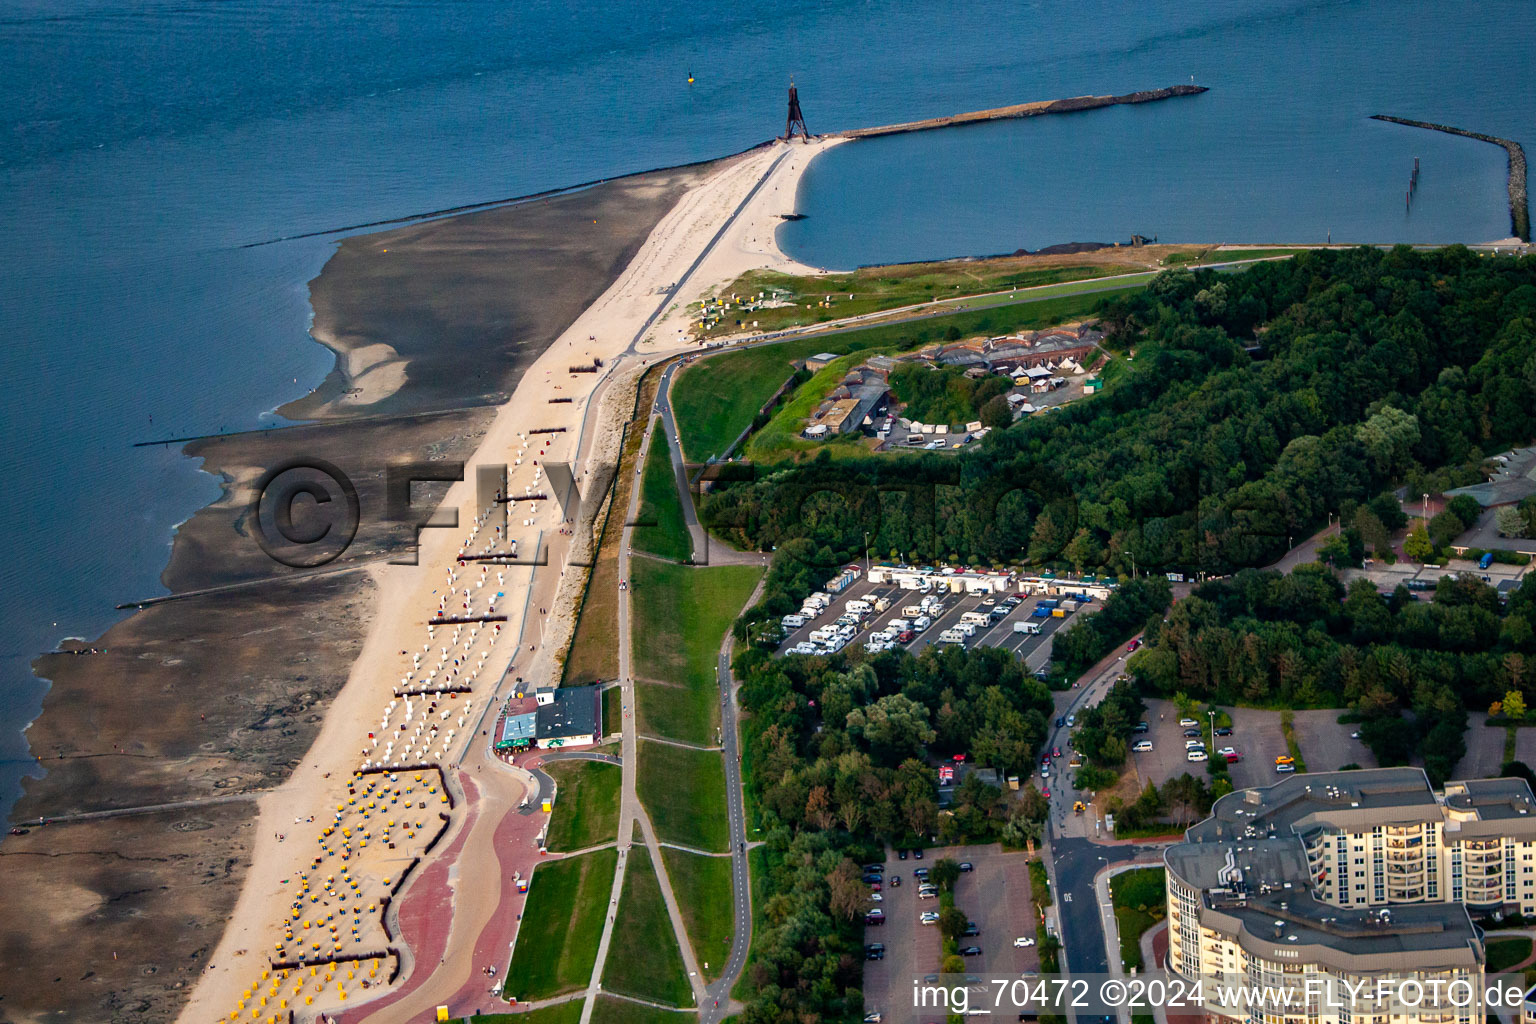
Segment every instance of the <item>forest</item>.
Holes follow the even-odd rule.
[[[1530,706],[1536,679],[1536,576],[1530,576],[1505,598],[1475,575],[1444,576],[1427,602],[1403,587],[1384,597],[1369,580],[1356,580],[1346,589],[1331,569],[1314,563],[1291,572],[1245,571],[1228,580],[1207,583],[1148,626],[1144,646],[1126,664],[1149,692],[1166,696],[1181,694],[1201,702],[1298,708],[1349,706],[1361,720],[1361,736],[1383,765],[1406,763],[1420,752],[1435,783],[1444,782],[1465,752],[1466,709],[1485,710],[1515,692]]]
[[[843,656],[775,658],[750,646],[737,656],[733,669],[741,680],[749,793],[759,818],[769,869],[766,931],[756,939],[747,974],[755,993],[741,1019],[752,1024],[842,1019],[860,1007],[862,913],[867,895],[856,865],[883,857],[883,847],[926,846],[933,837],[942,843],[1037,840],[1048,809],[1043,795],[1028,786],[1019,800],[1006,800],[1002,789],[963,771],[947,815],[940,813],[933,761],[964,753],[973,765],[997,768],[1003,775],[1026,773],[1039,753],[1053,705],[1048,690],[1005,651],[927,648],[920,656],[894,651],[857,663]]]
[[[1430,493],[1481,479],[1485,456],[1536,437],[1536,258],[1479,256],[1459,246],[1423,253],[1403,248],[1313,252],[1228,275],[1209,270],[1164,272],[1144,290],[1105,302],[1100,313],[1109,347],[1125,355],[1104,393],[991,433],[977,450],[941,458],[815,460],[796,466],[759,466],[742,482],[715,491],[703,502],[702,517],[710,529],[743,545],[808,563],[812,576],[865,551],[920,562],[1053,565],[1131,575],[1132,570],[1219,574],[1266,565],[1349,506],[1356,513],[1396,485]],[[788,566],[775,574],[756,617],[765,620],[792,610],[801,571]]]
[[[902,363],[892,370],[889,381],[893,395],[903,406],[902,415],[913,421],[936,424],[959,425],[978,420],[988,427],[1005,427],[1012,422],[1013,413],[1005,398],[1012,384],[1011,378],[992,373],[977,380],[967,377],[964,367],[932,367],[919,363]]]

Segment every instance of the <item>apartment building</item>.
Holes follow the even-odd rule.
[[[1419,768],[1294,775],[1270,787],[1233,792],[1217,801],[1210,816],[1166,852],[1170,969],[1181,975],[1228,984],[1279,985],[1325,991],[1384,978],[1470,984],[1482,992],[1483,937],[1471,918],[1503,912],[1536,913],[1536,799],[1523,779],[1453,782],[1437,793]],[[1403,1007],[1324,998],[1297,1005],[1251,1007],[1207,1005],[1209,1015],[1267,1024],[1481,1024],[1485,1013],[1476,1005],[1403,1014]]]

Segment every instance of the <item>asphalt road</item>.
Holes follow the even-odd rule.
[[[705,1024],[715,1024],[729,1013],[729,992],[744,967],[751,941],[751,893],[748,866],[737,725],[735,685],[730,668],[731,638],[729,632],[718,656],[717,671],[721,696],[721,731],[726,783],[732,877],[734,934],[730,955],[720,978],[706,989],[707,1001],[702,1005],[700,1020]]]
[[[1053,838],[1049,849],[1054,863],[1055,887],[1053,894],[1060,924],[1064,966],[1074,975],[1109,972],[1102,917],[1104,910],[1098,904],[1094,884],[1094,875],[1109,865],[1132,861],[1143,851],[1134,845],[1101,845],[1082,838]]]

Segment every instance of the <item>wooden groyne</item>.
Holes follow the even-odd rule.
[[[1180,85],[1167,88],[1135,92],[1123,95],[1081,96],[1063,99],[1039,101],[884,126],[849,130],[835,134],[850,138],[862,138],[928,130],[965,124],[1074,112],[1124,104],[1137,104],[1199,94],[1208,91],[1207,87],[1192,85]]]
[[[1515,141],[1444,125],[1386,115],[1372,115],[1372,119],[1465,137],[1497,145],[1505,149],[1508,157],[1508,195],[1512,234],[1526,242],[1531,241],[1527,188],[1526,158],[1521,145]]]

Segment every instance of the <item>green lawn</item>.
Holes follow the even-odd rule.
[[[661,854],[700,969],[709,981],[717,980],[728,959],[733,937],[732,859],[728,857],[708,857],[664,847]]]
[[[692,541],[684,522],[680,497],[670,458],[669,447],[659,424],[652,437],[645,460],[638,523],[632,534],[634,548],[665,558],[681,562],[688,561],[692,551]]]
[[[752,566],[686,567],[639,557],[633,561],[631,583],[635,668],[638,684],[638,725],[641,733],[703,745],[716,745],[719,722],[719,693],[716,674],[719,650],[726,632],[751,595],[763,570]]]
[[[904,351],[942,340],[952,326],[962,337],[1049,326],[1091,313],[1101,300],[1117,291],[1071,294],[1098,286],[1089,281],[1045,293],[1020,302],[1004,298],[983,308],[908,322],[834,332],[724,353],[694,362],[675,382],[672,394],[674,412],[685,456],[698,463],[722,452],[750,424],[760,408],[791,375],[794,361],[825,351],[835,354],[862,352],[869,355]],[[1143,279],[1125,288],[1143,287]]]
[[[621,999],[600,995],[595,1002],[590,1024],[688,1024],[696,1019],[696,1012],[672,1011],[638,1004]]]
[[[619,812],[619,794],[622,772],[620,766],[592,761],[551,762],[544,769],[555,781],[558,788],[547,837],[547,849],[557,852],[569,852],[615,841]]]
[[[692,992],[649,853],[644,845],[636,844],[630,850],[623,891],[602,978],[604,990],[677,1006],[693,1006]]]
[[[531,877],[530,891],[504,987],[506,995],[526,1001],[542,999],[587,986],[590,980],[601,935],[603,914],[610,897],[618,852],[611,848],[579,856],[540,863]]]
[[[583,1007],[583,999],[577,998],[566,1002],[522,1013],[507,1013],[483,1014],[460,1019],[458,1024],[579,1024]]]
[[[1490,975],[1510,968],[1522,962],[1531,956],[1533,946],[1531,938],[1522,937],[1499,938],[1488,942],[1486,946],[1486,973]]]
[[[762,291],[788,304],[741,313],[739,318],[758,324],[755,331],[770,332],[788,327],[825,322],[962,295],[971,295],[1135,272],[1146,265],[1133,260],[1120,265],[1105,263],[1059,266],[1032,266],[1027,262],[1007,259],[895,265],[827,275],[799,276],[770,271],[751,271],[721,289],[721,296],[755,297]],[[720,325],[706,332],[710,337],[738,331],[734,310]],[[820,304],[830,295],[832,302],[830,308]]]
[[[659,838],[677,844],[713,852],[726,852],[729,842],[725,803],[725,780],[722,753],[698,750],[641,740],[638,751],[637,793],[647,810]]]
[[[1109,882],[1118,928],[1122,962],[1127,970],[1141,970],[1144,966],[1140,948],[1140,941],[1143,934],[1164,918],[1165,912],[1165,868],[1145,868],[1124,872],[1114,876]]]

